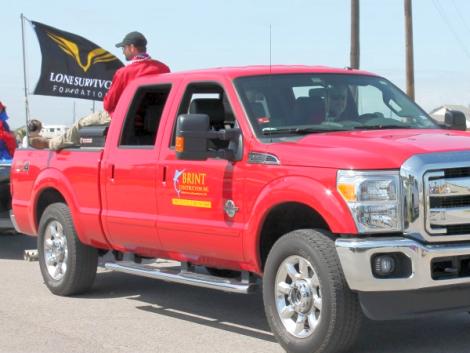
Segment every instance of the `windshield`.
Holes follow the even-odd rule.
[[[438,128],[437,124],[419,107],[414,103],[400,90],[390,82],[379,77],[360,75],[332,74],[283,74],[261,76],[243,77],[235,80],[235,84],[256,134],[260,137],[279,135],[298,135],[319,132],[382,129]]]

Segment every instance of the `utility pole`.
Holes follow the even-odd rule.
[[[414,75],[413,39],[412,11],[412,0],[404,0],[405,24],[406,48],[406,91],[409,97],[413,100],[415,100]]]
[[[360,65],[360,42],[359,38],[360,30],[360,21],[359,4],[359,0],[351,0],[351,40],[350,63],[350,67],[354,69],[358,69]]]

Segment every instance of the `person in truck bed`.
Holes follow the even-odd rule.
[[[126,59],[130,64],[117,70],[113,78],[111,86],[103,100],[104,111],[97,112],[84,117],[79,120],[64,134],[50,139],[39,137],[32,138],[30,142],[31,146],[39,149],[48,148],[52,150],[59,150],[69,146],[79,145],[79,129],[85,126],[108,124],[112,116],[121,95],[128,83],[137,78],[143,76],[160,74],[170,72],[169,67],[165,64],[151,58],[146,49],[147,41],[144,35],[139,32],[135,31],[127,34],[121,42],[116,44],[116,47],[121,48]]]
[[[42,124],[39,120],[35,119],[33,119],[28,122],[26,127],[27,131],[27,133],[24,137],[22,141],[22,147],[24,148],[28,147],[29,143],[28,142],[28,137],[30,141],[33,138],[39,137],[42,129]]]

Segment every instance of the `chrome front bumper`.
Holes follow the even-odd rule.
[[[431,263],[434,258],[448,257],[470,255],[470,243],[426,245],[414,240],[401,237],[392,237],[388,238],[345,238],[337,239],[335,243],[337,251],[347,283],[352,290],[363,292],[373,292],[415,290],[429,288],[437,288],[452,285],[463,285],[470,284],[470,277],[433,280],[431,273]],[[371,261],[373,255],[380,253],[391,253],[401,252],[411,260],[412,266],[411,276],[404,278],[393,278],[387,279],[377,278],[373,275]]]

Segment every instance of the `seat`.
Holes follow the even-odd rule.
[[[210,127],[216,130],[224,129],[225,112],[224,108],[223,103],[220,99],[193,99],[189,107],[189,114],[207,114],[209,117]]]
[[[225,129],[229,129],[234,127],[235,125],[235,117],[233,113],[232,109],[225,93],[222,97],[222,102],[223,104],[225,117],[224,120],[224,125]]]
[[[309,97],[319,97],[323,99],[325,99],[326,95],[326,89],[324,88],[313,88],[309,90]]]
[[[155,142],[156,133],[158,129],[158,125],[160,120],[163,108],[163,105],[151,105],[146,108],[144,115],[143,122],[143,136],[141,136],[139,140],[141,145],[153,145]]]
[[[223,103],[221,99],[209,99],[195,99],[191,101],[189,108],[189,114],[207,114],[209,117],[209,124],[212,129],[217,131],[225,128],[225,112]],[[222,141],[217,139],[209,140],[209,148],[216,149],[226,148],[228,145],[228,141]]]
[[[163,108],[163,105],[152,105],[147,107],[144,118],[144,127],[145,131],[152,133],[156,133],[158,129],[158,123],[159,123]]]
[[[324,121],[325,117],[325,102],[321,96],[314,96],[312,97],[298,97],[295,102],[294,108],[293,119],[293,123],[301,125],[314,124],[319,124]]]

